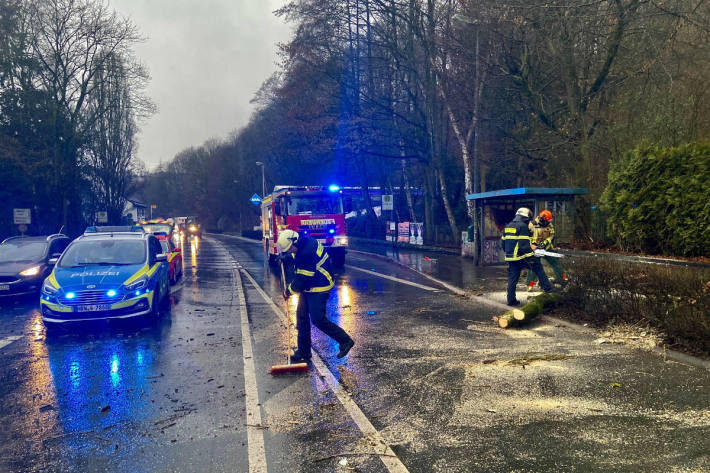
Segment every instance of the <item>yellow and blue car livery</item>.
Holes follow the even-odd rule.
[[[116,234],[104,235],[95,233],[91,235],[86,234],[73,242],[59,260],[50,274],[45,280],[41,291],[40,302],[42,316],[44,323],[55,324],[81,321],[128,318],[157,312],[161,300],[169,294],[168,269],[165,254],[158,254],[160,244],[156,241],[151,245],[154,236],[145,234],[123,235]],[[72,256],[71,247],[91,239],[98,249],[103,245],[116,244],[129,239],[134,241],[134,245],[138,243],[137,239],[141,240],[145,248],[145,259],[141,262],[129,258],[128,262],[114,261],[108,262],[98,260],[95,264],[75,264],[65,261],[68,255]]]

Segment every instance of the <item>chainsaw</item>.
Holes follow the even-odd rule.
[[[542,257],[544,256],[549,257],[560,258],[564,257],[564,255],[559,253],[553,252],[538,248],[534,250],[534,253],[535,257]]]

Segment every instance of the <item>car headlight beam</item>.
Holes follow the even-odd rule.
[[[21,277],[22,276],[35,276],[39,274],[40,270],[40,266],[34,266],[20,272]]]

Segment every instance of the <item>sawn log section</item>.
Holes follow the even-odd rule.
[[[542,313],[547,308],[554,305],[559,299],[560,295],[557,293],[543,293],[533,298],[526,304],[522,307],[510,310],[500,316],[494,317],[494,321],[502,328],[510,328],[528,322]]]

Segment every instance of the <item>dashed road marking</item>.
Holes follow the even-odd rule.
[[[344,266],[349,269],[353,269],[359,271],[379,277],[397,282],[430,291],[440,291],[440,289],[420,284],[410,281],[398,278],[380,273],[355,266],[349,265]]]
[[[4,338],[0,340],[0,349],[1,349],[19,339],[23,336],[19,336],[15,335],[17,336],[9,336]]]

